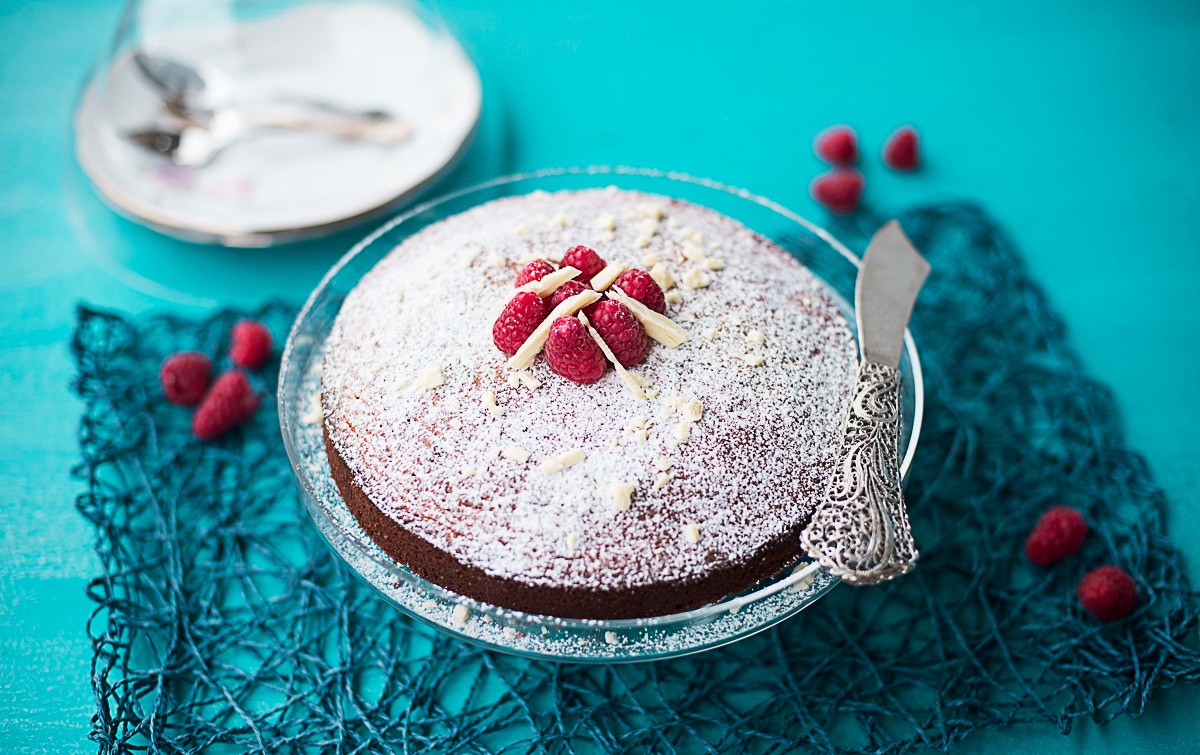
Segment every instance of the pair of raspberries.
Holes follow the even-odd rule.
[[[1079,551],[1086,537],[1087,525],[1081,514],[1075,509],[1065,506],[1054,506],[1045,512],[1026,541],[1025,552],[1029,561],[1043,567],[1048,567]],[[1106,565],[1088,572],[1081,580],[1077,589],[1077,596],[1083,606],[1101,621],[1110,622],[1126,617],[1134,610],[1137,600],[1136,586],[1131,576],[1116,566]]]
[[[572,267],[581,271],[579,275],[563,284],[545,300],[532,291],[518,292],[507,304],[493,326],[493,340],[498,349],[509,355],[515,354],[533,332],[560,303],[588,289],[590,280],[606,267],[605,261],[593,250],[585,246],[577,246],[568,250],[560,261],[560,267]],[[551,326],[543,352],[551,369],[557,374],[579,384],[593,384],[601,378],[608,364],[603,351],[577,317],[559,317]],[[643,326],[625,305],[613,300],[601,300],[584,309],[585,316],[622,366],[629,367],[645,359],[648,342]],[[624,272],[611,284],[658,314],[665,314],[665,297],[661,288],[646,271],[634,268]],[[541,279],[556,269],[546,260],[533,260],[519,274],[515,283],[517,287]]]
[[[182,406],[199,406],[193,415],[192,432],[200,440],[212,440],[248,420],[260,406],[260,399],[242,368],[255,370],[267,361],[273,350],[272,336],[264,324],[251,320],[241,320],[231,330],[230,362],[236,367],[223,373],[211,383],[212,364],[207,356],[198,352],[180,352],[168,357],[161,366],[159,377],[163,393],[169,402]]]

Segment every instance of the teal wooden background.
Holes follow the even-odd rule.
[[[1188,555],[1194,580],[1200,575],[1200,403],[1188,398],[1200,366],[1200,303],[1200,4],[1193,2],[1011,2],[827,3],[796,2],[656,4],[640,2],[442,3],[443,14],[482,69],[486,91],[480,136],[471,156],[443,187],[462,186],[504,172],[562,165],[617,163],[682,170],[751,188],[818,220],[824,217],[806,196],[807,181],[821,168],[809,149],[813,133],[834,121],[854,124],[871,159],[887,132],[901,123],[915,123],[925,140],[927,163],[917,176],[894,176],[867,159],[868,196],[882,208],[953,197],[977,198],[1007,225],[1069,325],[1074,342],[1093,372],[1113,386],[1124,409],[1131,444],[1145,452],[1172,501],[1171,532]],[[83,584],[97,569],[87,528],[73,509],[78,403],[67,390],[72,372],[66,348],[75,302],[83,300],[132,312],[163,308],[198,311],[214,303],[249,303],[274,294],[299,299],[356,235],[286,250],[238,253],[171,243],[105,213],[80,188],[69,159],[69,119],[78,87],[116,25],[120,0],[0,0],[0,491],[0,742],[6,751],[85,751],[91,708]],[[1189,752],[1196,746],[1190,732],[1200,693],[1185,689],[1159,695],[1144,718],[1101,728],[1085,724],[1068,738],[1038,727],[979,735],[960,748],[967,752],[1047,751]]]

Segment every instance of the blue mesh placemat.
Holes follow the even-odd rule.
[[[165,403],[157,387],[157,366],[172,351],[196,348],[220,356],[232,321],[248,313],[284,334],[294,311],[278,304],[250,313],[221,312],[205,320],[122,316],[81,307],[73,346],[83,400],[80,512],[94,525],[103,572],[88,585],[97,609],[89,621],[96,703],[91,735],[102,751],[400,751],[525,752],[645,750],[786,752],[799,745],[828,752],[906,751],[947,746],[978,729],[1041,721],[1067,731],[1075,719],[1140,714],[1154,690],[1200,681],[1197,599],[1164,532],[1164,500],[1139,456],[1125,447],[1112,395],[1088,377],[1065,341],[1063,327],[1001,230],[975,207],[944,205],[907,211],[900,220],[935,268],[912,325],[923,352],[927,390],[926,423],[907,495],[922,560],[915,574],[878,589],[841,588],[779,628],[722,649],[679,660],[615,667],[565,665],[516,659],[451,640],[403,617],[354,578],[328,550],[298,502],[270,402],[249,426],[216,443],[200,444],[189,436],[189,413]],[[1030,567],[1021,556],[1024,537],[1043,509],[1063,503],[1082,510],[1093,528],[1081,553],[1049,571]],[[1079,608],[1073,592],[1083,572],[1105,563],[1119,564],[1135,577],[1142,600],[1134,616],[1102,626]]]

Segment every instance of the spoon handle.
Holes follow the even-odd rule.
[[[919,554],[915,547],[903,499],[899,459],[900,405],[901,376],[897,367],[864,360],[860,366],[851,406],[847,414],[837,462],[824,499],[801,536],[807,552],[847,583],[871,586],[911,571]]]

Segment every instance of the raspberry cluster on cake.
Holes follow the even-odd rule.
[[[533,194],[496,200],[430,226],[401,243],[346,296],[327,343],[321,393],[327,452],[335,481],[350,510],[384,552],[428,580],[471,598],[522,611],[572,618],[637,618],[672,613],[716,600],[777,572],[801,556],[800,538],[830,474],[857,367],[857,344],[824,285],[785,251],[726,216],[676,199],[612,189]]]

